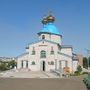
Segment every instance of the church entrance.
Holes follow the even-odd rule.
[[[45,61],[41,61],[41,66],[40,64],[41,68],[40,66],[41,70],[41,71],[45,71]]]
[[[43,63],[42,67],[42,71],[45,71],[45,61],[43,61],[42,65]]]

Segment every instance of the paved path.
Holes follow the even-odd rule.
[[[57,78],[55,79],[47,79],[33,78],[32,79],[28,78],[24,79],[25,78],[0,78],[0,90],[86,90],[86,88],[83,82],[82,83],[82,78],[80,77],[75,77],[73,78],[74,77],[65,79],[64,78],[62,79]]]
[[[44,72],[36,71],[38,72],[33,72],[29,71],[31,72],[24,71],[23,73],[23,71],[17,72],[11,71],[7,71],[2,73],[1,72],[1,77],[7,77],[11,78],[9,77],[18,78],[58,78],[60,77],[55,75],[55,74],[48,72]]]
[[[86,90],[86,88],[82,80],[83,80],[83,76],[77,77],[61,78],[60,78],[49,72],[21,72],[7,71],[8,72],[4,72],[0,74],[0,90]]]

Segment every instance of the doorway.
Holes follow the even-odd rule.
[[[43,61],[42,64],[42,71],[45,71],[45,61]]]
[[[45,61],[41,61],[40,64],[40,71],[45,71],[46,69],[46,68],[45,65],[46,67],[45,63],[46,65]]]

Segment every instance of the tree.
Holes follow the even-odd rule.
[[[88,67],[88,60],[85,56],[83,59],[83,67],[87,69]]]
[[[13,69],[16,65],[17,67],[17,62],[16,64],[15,60],[11,60],[13,61],[0,61],[0,71],[3,71]]]
[[[85,57],[83,59],[83,67],[87,69],[88,69],[88,65],[90,68],[90,56],[89,58]]]
[[[2,62],[0,65],[0,71],[4,71],[7,70],[7,67],[5,62]]]
[[[16,64],[15,60],[11,60],[13,61],[9,61],[8,64],[8,68],[11,69],[13,69],[16,65],[17,67],[17,62]]]
[[[73,72],[76,74],[74,75],[80,75],[82,71],[82,67],[79,65],[78,64],[77,71]]]
[[[77,70],[80,74],[82,71],[82,69],[80,65],[78,65]]]

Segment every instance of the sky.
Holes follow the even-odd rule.
[[[38,40],[38,38],[37,33],[42,30],[43,26],[41,22],[43,16],[48,15],[50,11],[51,11],[53,15],[56,19],[55,24],[57,28],[58,28],[60,33],[63,37],[62,39],[63,45],[72,45],[73,47],[73,52],[79,54],[87,55],[86,49],[90,49],[90,0],[0,0],[0,56],[6,56],[15,57],[25,52],[25,47],[30,43]]]

